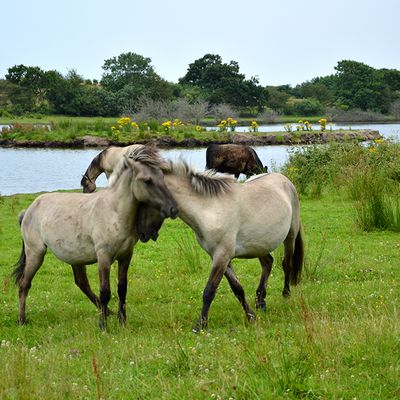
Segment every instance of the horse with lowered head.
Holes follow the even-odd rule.
[[[266,309],[266,285],[272,268],[273,260],[271,252],[284,243],[284,256],[283,260],[284,280],[283,296],[290,296],[290,284],[296,285],[300,279],[304,256],[304,250],[301,229],[299,200],[294,186],[289,179],[279,173],[263,174],[252,177],[242,184],[228,176],[223,176],[207,171],[202,173],[193,171],[185,162],[170,162],[170,168],[165,171],[165,181],[179,208],[179,217],[195,232],[198,243],[210,255],[212,262],[212,269],[203,293],[203,305],[200,318],[192,331],[197,332],[207,325],[209,308],[222,278],[225,275],[235,295],[241,304],[249,320],[255,319],[255,314],[247,302],[244,291],[230,263],[233,258],[258,258],[263,269],[256,293],[256,308]],[[149,205],[141,205],[141,210],[136,221],[136,228],[139,235],[149,236],[161,227],[163,220],[157,211]]]
[[[129,146],[119,147],[112,146],[102,151],[94,158],[90,164],[82,177],[81,181],[81,185],[84,193],[90,193],[96,191],[96,179],[104,172],[108,180],[116,165],[124,155],[132,151],[143,146],[139,144]]]
[[[138,239],[135,227],[139,203],[147,204],[156,210],[162,218],[176,217],[178,212],[176,203],[165,184],[163,170],[167,166],[155,149],[146,146],[142,146],[132,150],[128,156],[122,156],[110,178],[109,187],[101,191],[90,194],[74,193],[48,193],[37,197],[27,210],[20,213],[20,223],[23,240],[21,254],[13,274],[19,287],[19,324],[25,324],[25,306],[32,279],[42,264],[48,247],[56,257],[72,266],[76,284],[83,292],[101,311],[99,325],[102,330],[106,328],[107,307],[111,296],[109,279],[111,263],[118,260],[118,287],[119,305],[118,316],[121,324],[125,324],[126,318],[125,303],[127,288],[127,273],[134,247]],[[98,262],[100,285],[100,296],[96,297],[89,284],[86,273],[86,265]]]
[[[216,144],[212,144],[207,147],[206,154],[206,169],[213,169],[218,172],[234,174],[237,179],[241,173],[242,173],[249,177],[250,175],[268,172],[268,168],[263,166],[262,163],[254,149],[246,145],[234,144],[224,144],[220,145]]]

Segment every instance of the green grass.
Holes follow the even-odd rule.
[[[193,233],[179,220],[167,220],[156,243],[137,244],[130,270],[127,303],[127,327],[119,328],[116,315],[109,317],[109,332],[103,333],[97,328],[98,316],[96,309],[74,284],[71,268],[49,254],[33,281],[27,304],[28,325],[21,327],[17,325],[18,303],[17,290],[8,277],[20,253],[20,236],[18,226],[18,213],[29,205],[36,195],[20,195],[0,198],[0,277],[2,282],[0,324],[0,399],[267,399],[301,398],[314,399],[394,399],[400,397],[399,298],[400,292],[399,235],[391,232],[362,232],[353,224],[351,203],[331,194],[318,200],[301,200],[306,248],[306,257],[302,283],[293,289],[290,300],[282,299],[283,275],[281,267],[282,249],[277,250],[267,293],[267,313],[259,312],[256,324],[248,325],[240,306],[224,279],[211,308],[209,326],[202,334],[195,335],[190,331],[200,312],[202,292],[209,273],[209,258],[194,242]],[[235,269],[252,304],[261,270],[257,260],[234,260]],[[117,275],[114,265],[111,279],[112,289],[111,310],[117,309]],[[88,270],[93,287],[98,290],[97,266],[90,266]]]

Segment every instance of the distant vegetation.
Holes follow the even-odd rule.
[[[360,62],[349,60],[338,61],[335,74],[315,78],[294,87],[287,85],[263,87],[255,76],[248,79],[240,73],[238,62],[224,63],[219,55],[207,54],[190,64],[185,75],[176,83],[169,82],[158,75],[149,58],[129,51],[104,61],[101,81],[86,79],[73,69],[64,75],[54,70],[46,71],[37,66],[16,65],[9,68],[5,78],[0,80],[0,117],[9,118],[29,113],[77,116],[134,116],[139,120],[179,118],[197,124],[200,119],[210,115],[218,116],[218,109],[223,110],[221,119],[228,115],[235,117],[261,118],[265,122],[273,122],[281,115],[296,115],[307,116],[324,115],[333,120],[360,121],[386,119],[389,114],[393,118],[400,118],[400,71],[395,69],[376,69]]]

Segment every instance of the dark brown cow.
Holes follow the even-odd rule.
[[[212,144],[207,147],[206,154],[206,169],[213,169],[219,172],[234,174],[237,179],[241,173],[245,174],[247,177],[254,174],[258,174],[268,172],[267,166],[263,166],[257,154],[254,149],[246,145],[232,144],[224,144],[220,145],[216,144]]]

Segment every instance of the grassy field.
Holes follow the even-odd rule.
[[[267,313],[259,312],[257,322],[249,326],[240,307],[224,279],[211,308],[209,326],[202,334],[192,334],[191,329],[200,312],[202,292],[208,276],[210,261],[195,241],[192,232],[179,220],[168,220],[161,230],[159,241],[137,245],[131,266],[127,300],[127,327],[120,328],[115,314],[109,318],[109,332],[103,333],[97,328],[98,314],[94,307],[74,284],[71,268],[49,254],[34,280],[27,303],[28,325],[21,327],[17,326],[18,295],[9,275],[20,253],[20,238],[17,216],[37,195],[4,196],[0,200],[0,274],[2,285],[0,321],[0,399],[273,399],[296,398],[319,399],[400,399],[400,352],[399,285],[400,238],[397,232],[362,232],[354,224],[352,204],[331,193],[318,200],[305,199],[301,201],[306,249],[306,261],[301,284],[293,289],[289,301],[282,298],[283,274],[280,264],[283,250],[279,249],[274,254],[275,261],[267,292]],[[261,270],[257,260],[236,260],[234,266],[252,304]],[[116,268],[113,268],[111,309],[117,311]],[[96,266],[88,267],[90,280],[97,292],[98,282]]]

